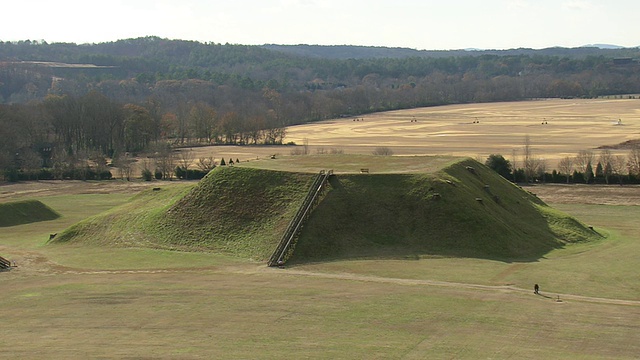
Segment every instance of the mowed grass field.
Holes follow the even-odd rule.
[[[387,359],[460,358],[554,358],[633,359],[640,352],[640,280],[637,276],[640,231],[635,223],[640,211],[637,206],[558,204],[561,209],[573,213],[609,236],[600,243],[577,245],[554,251],[538,261],[514,263],[472,259],[426,258],[401,260],[344,261],[279,269],[268,268],[263,264],[204,253],[181,253],[143,249],[113,249],[74,245],[44,246],[49,233],[63,228],[83,218],[126,201],[127,194],[58,194],[39,198],[63,215],[60,219],[2,229],[0,254],[16,261],[18,268],[1,273],[0,317],[8,328],[0,338],[0,347],[15,358],[152,358],[156,359],[239,358],[360,358]],[[532,283],[541,283],[542,295],[532,294]],[[545,186],[535,190],[544,197]],[[80,184],[74,191],[82,192]]]
[[[109,358],[150,359],[197,359],[206,358],[271,359],[275,358],[360,359],[488,358],[635,359],[640,353],[640,244],[640,187],[536,186],[529,189],[542,199],[593,227],[604,236],[601,241],[555,249],[539,259],[523,262],[433,257],[386,260],[349,260],[300,265],[283,269],[267,268],[264,264],[214,254],[178,252],[143,249],[116,249],[77,245],[46,245],[49,234],[58,232],[80,220],[126,202],[128,198],[146,186],[193,186],[178,181],[143,183],[110,182],[34,183],[0,186],[0,203],[36,198],[62,215],[57,220],[0,228],[0,255],[15,261],[18,267],[0,274],[0,314],[5,330],[0,338],[1,351],[13,358],[66,359]],[[360,147],[367,154],[376,146],[394,146],[394,152],[401,154],[402,147],[384,141],[382,131],[378,143]],[[360,161],[338,167],[343,172],[357,171]],[[533,295],[533,283],[540,283],[542,295]],[[326,149],[343,147],[326,142]],[[285,171],[288,158],[278,164]],[[436,108],[411,111],[447,111]]]

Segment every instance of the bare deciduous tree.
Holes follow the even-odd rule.
[[[558,169],[560,173],[561,174],[566,176],[567,178],[567,184],[569,183],[573,170],[573,160],[572,158],[567,156],[561,159],[558,164]]]
[[[309,153],[309,140],[308,138],[304,138],[303,141],[303,149],[304,155],[308,155]]]
[[[117,167],[119,176],[122,180],[123,178],[130,182],[133,170],[133,166],[134,160],[129,153],[125,153],[120,155],[113,159],[113,164]]]
[[[639,177],[640,173],[640,146],[637,145],[633,147],[628,155],[628,159],[627,162],[629,169],[629,173]]]
[[[612,175],[618,176],[619,184],[622,185],[622,180],[626,170],[628,169],[627,160],[624,156],[620,155],[617,155],[612,157],[611,165],[611,169]],[[627,173],[628,175],[628,170]]]
[[[184,149],[180,150],[179,155],[179,162],[181,166],[185,173],[185,180],[188,180],[188,169],[189,167],[192,163],[195,157],[194,151],[190,148],[188,149]]]
[[[576,156],[575,159],[574,163],[578,171],[584,173],[586,170],[588,164],[592,164],[593,160],[593,155],[592,151],[588,150],[580,150]]]
[[[534,176],[537,172],[537,170],[539,165],[539,161],[534,156],[529,135],[526,134],[523,149],[523,163],[526,180],[528,182],[533,181]]]
[[[215,162],[213,157],[201,157],[203,158],[199,158],[197,165],[200,170],[204,172],[208,172],[214,169],[216,166]]]
[[[535,159],[536,165],[536,171],[539,178],[541,178],[543,183],[547,182],[546,181],[547,161],[544,159]]]
[[[163,179],[168,180],[172,180],[173,178],[174,170],[176,162],[176,158],[174,153],[172,149],[167,143],[163,145],[159,146],[155,154],[156,158],[156,162],[159,169],[163,175]]]
[[[512,166],[513,172],[512,170],[513,177],[513,181],[514,183],[517,182],[516,176],[518,167],[517,166],[517,151],[516,149],[512,149],[512,158],[511,163],[512,161]]]

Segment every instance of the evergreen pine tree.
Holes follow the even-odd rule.
[[[589,162],[586,167],[585,173],[584,175],[585,183],[591,183],[594,177],[593,170],[591,163],[592,162]]]
[[[600,178],[604,177],[603,167],[601,162],[598,162],[595,173],[596,178]]]

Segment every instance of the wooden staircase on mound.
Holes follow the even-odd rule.
[[[268,266],[281,266],[291,256],[288,253],[297,238],[300,230],[314,208],[317,204],[330,176],[334,173],[332,170],[327,171],[322,170],[316,177],[308,192],[306,197],[302,205],[288,226],[276,249],[268,261]]]
[[[10,269],[12,266],[11,262],[8,260],[0,256],[0,270]]]

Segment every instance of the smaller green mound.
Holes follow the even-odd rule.
[[[24,201],[12,202],[0,204],[0,227],[7,227],[43,221],[54,220],[60,217],[60,214],[38,200],[28,200]]]
[[[51,244],[80,242],[97,246],[126,247],[158,247],[156,234],[162,218],[169,207],[184,196],[194,185],[175,185],[159,188],[159,190],[148,189],[133,197],[127,203],[86,219],[73,225],[57,235]]]

